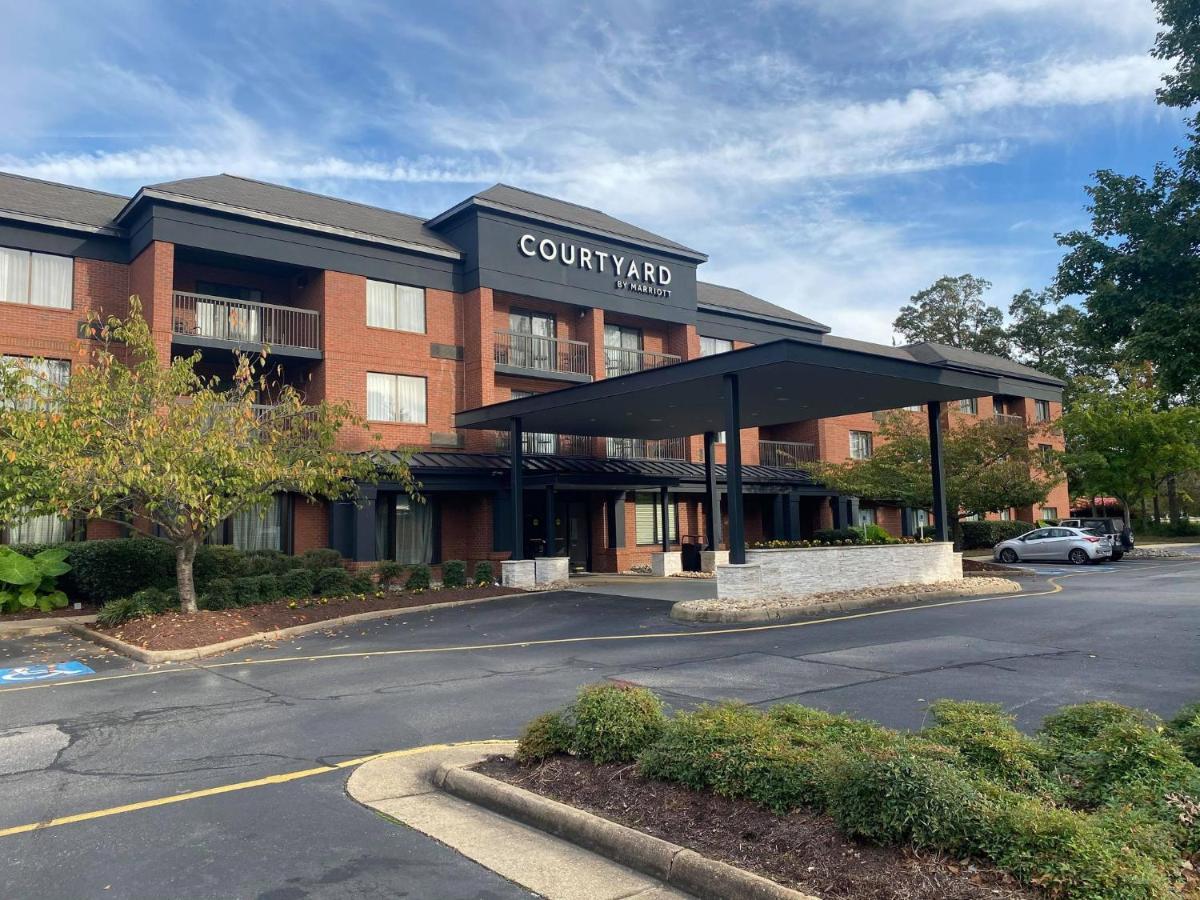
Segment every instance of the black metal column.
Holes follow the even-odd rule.
[[[543,538],[545,542],[544,556],[555,556],[556,540],[556,514],[555,493],[552,485],[547,485],[545,489],[545,508],[544,512],[545,518]]]
[[[511,528],[513,544],[511,559],[519,560],[524,558],[523,522],[523,440],[522,421],[520,417],[515,417],[511,420],[510,435],[510,480],[511,502]]]
[[[947,517],[947,504],[944,481],[941,424],[941,411],[942,405],[940,401],[928,402],[928,418],[933,504],[933,513],[935,517],[935,535],[937,541],[947,541],[949,533]]]
[[[355,508],[354,525],[353,560],[358,561],[375,561],[377,553],[376,544],[376,504],[378,492],[376,485],[364,484],[358,487],[358,502]]]
[[[717,480],[714,453],[717,433],[709,431],[704,433],[705,498],[704,514],[705,518],[706,550],[719,551],[722,538],[722,525],[720,511],[720,492]]]
[[[726,445],[726,483],[729,517],[729,538],[730,564],[745,564],[745,538],[741,468],[740,421],[740,401],[739,378],[737,372],[724,375],[726,408],[725,421]]]
[[[669,507],[669,497],[667,485],[660,486],[660,513],[661,535],[661,548],[664,553],[669,552],[670,548]]]

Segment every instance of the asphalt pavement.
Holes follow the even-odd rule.
[[[1200,696],[1200,560],[1126,560],[1112,567],[1040,567],[1021,595],[926,605],[906,611],[875,611],[781,626],[720,628],[676,624],[648,585],[586,587],[382,620],[190,664],[146,667],[63,635],[0,642],[0,668],[80,659],[97,673],[50,682],[0,684],[0,898],[91,898],[518,897],[528,894],[445,847],[356,805],[343,794],[348,762],[392,749],[515,735],[527,718],[569,700],[580,685],[608,677],[648,684],[678,708],[727,697],[764,705],[787,700],[864,716],[894,727],[920,727],[932,700],[945,696],[1002,702],[1031,730],[1056,706],[1103,697],[1167,714]]]

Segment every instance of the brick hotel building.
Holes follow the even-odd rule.
[[[205,374],[231,375],[235,349],[257,350],[265,343],[287,379],[310,400],[344,401],[367,418],[389,448],[410,448],[425,503],[413,503],[395,484],[363,485],[357,502],[322,504],[283,495],[269,509],[234,518],[211,539],[248,548],[270,547],[292,552],[331,545],[356,560],[396,559],[403,563],[506,559],[513,542],[507,433],[455,430],[455,412],[787,338],[951,367],[957,363],[1027,381],[1054,380],[1006,360],[929,344],[883,347],[833,336],[821,323],[739,290],[697,280],[704,254],[589,208],[498,184],[429,220],[224,174],[146,186],[131,198],[0,173],[0,357],[33,360],[54,378],[68,378],[90,340],[81,326],[95,313],[125,315],[130,294],[139,294],[161,358],[200,351]],[[569,555],[574,570],[618,571],[647,562],[666,536],[672,544],[703,542],[703,438],[637,439],[526,433],[522,555]],[[879,415],[870,413],[741,430],[746,539],[801,538],[822,527],[875,522],[900,536],[928,523],[925,511],[833,494],[806,473],[809,462],[869,456],[877,439]],[[951,403],[949,418],[992,416],[1048,423],[1060,415],[1059,403],[1012,393]],[[0,541],[114,537],[114,525],[39,517],[0,530]],[[1001,511],[1000,518],[1052,518],[1069,512],[1064,483],[1037,508]],[[347,449],[364,449],[365,434],[346,432]],[[1061,449],[1061,438],[1049,433],[1038,441]]]

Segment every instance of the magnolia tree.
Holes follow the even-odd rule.
[[[349,453],[336,448],[340,429],[367,426],[344,405],[322,402],[311,406],[269,366],[266,349],[254,358],[238,354],[233,382],[224,384],[195,371],[201,355],[160,362],[137,297],[133,297],[126,320],[110,319],[95,331],[99,341],[65,383],[49,379],[35,366],[0,366],[0,522],[11,522],[34,514],[55,513],[64,517],[114,521],[174,545],[180,606],[186,613],[197,610],[192,566],[198,548],[213,529],[232,515],[259,507],[282,491],[327,500],[354,496],[356,484],[386,477],[416,491],[405,457],[383,464],[373,453]]]
[[[972,423],[953,422],[943,429],[943,466],[947,508],[956,541],[960,532],[959,523],[967,517],[1003,509],[1036,505],[1044,500],[1051,489],[1063,479],[1057,455],[1044,453],[1032,447],[1041,431],[1036,427],[984,418]],[[914,426],[912,413],[898,412],[886,416],[880,430],[880,442],[870,459],[816,465],[814,474],[824,483],[844,494],[898,502],[916,509],[933,508],[930,448],[926,428]]]

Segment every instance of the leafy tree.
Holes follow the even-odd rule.
[[[1050,490],[1063,479],[1057,457],[1044,455],[1032,447],[1043,427],[984,419],[970,423],[952,420],[943,429],[943,461],[948,511],[956,540],[962,518],[1015,507],[1033,506],[1044,501]],[[887,416],[880,427],[880,442],[870,459],[816,465],[817,478],[841,493],[875,499],[895,501],[913,508],[928,509],[933,506],[930,451],[926,428],[914,427],[913,413],[897,412]]]
[[[1200,468],[1200,408],[1188,405],[1163,406],[1161,392],[1154,382],[1149,365],[1138,367],[1121,366],[1119,384],[1100,378],[1085,378],[1072,406],[1060,419],[1068,449],[1063,459],[1074,484],[1090,493],[1115,496],[1123,504],[1127,523],[1131,504],[1155,495],[1166,479]]]
[[[343,405],[326,403],[305,406],[299,393],[268,369],[266,352],[252,358],[239,355],[231,386],[196,373],[200,355],[160,362],[137,297],[126,320],[109,319],[100,332],[102,338],[66,384],[55,384],[15,365],[0,368],[0,521],[51,512],[67,517],[114,520],[174,545],[178,586],[183,611],[197,609],[192,570],[195,553],[208,534],[228,517],[267,504],[278,492],[293,492],[311,498],[333,499],[353,494],[357,482],[376,480],[382,470],[370,454],[352,454],[336,449],[336,439],[343,425],[365,425]],[[387,466],[389,476],[415,489],[405,461]],[[258,406],[261,395],[269,395],[273,404],[265,409]]]
[[[1008,348],[1001,309],[984,303],[982,294],[992,286],[987,280],[965,273],[957,277],[943,276],[931,286],[913,295],[909,303],[902,307],[893,323],[894,330],[910,343],[929,341],[1006,357]]]
[[[1017,361],[1064,380],[1069,377],[1077,357],[1074,338],[1079,326],[1080,313],[1075,307],[1065,304],[1059,305],[1051,292],[1025,289],[1013,297],[1008,310],[1011,321],[1007,334]]]

